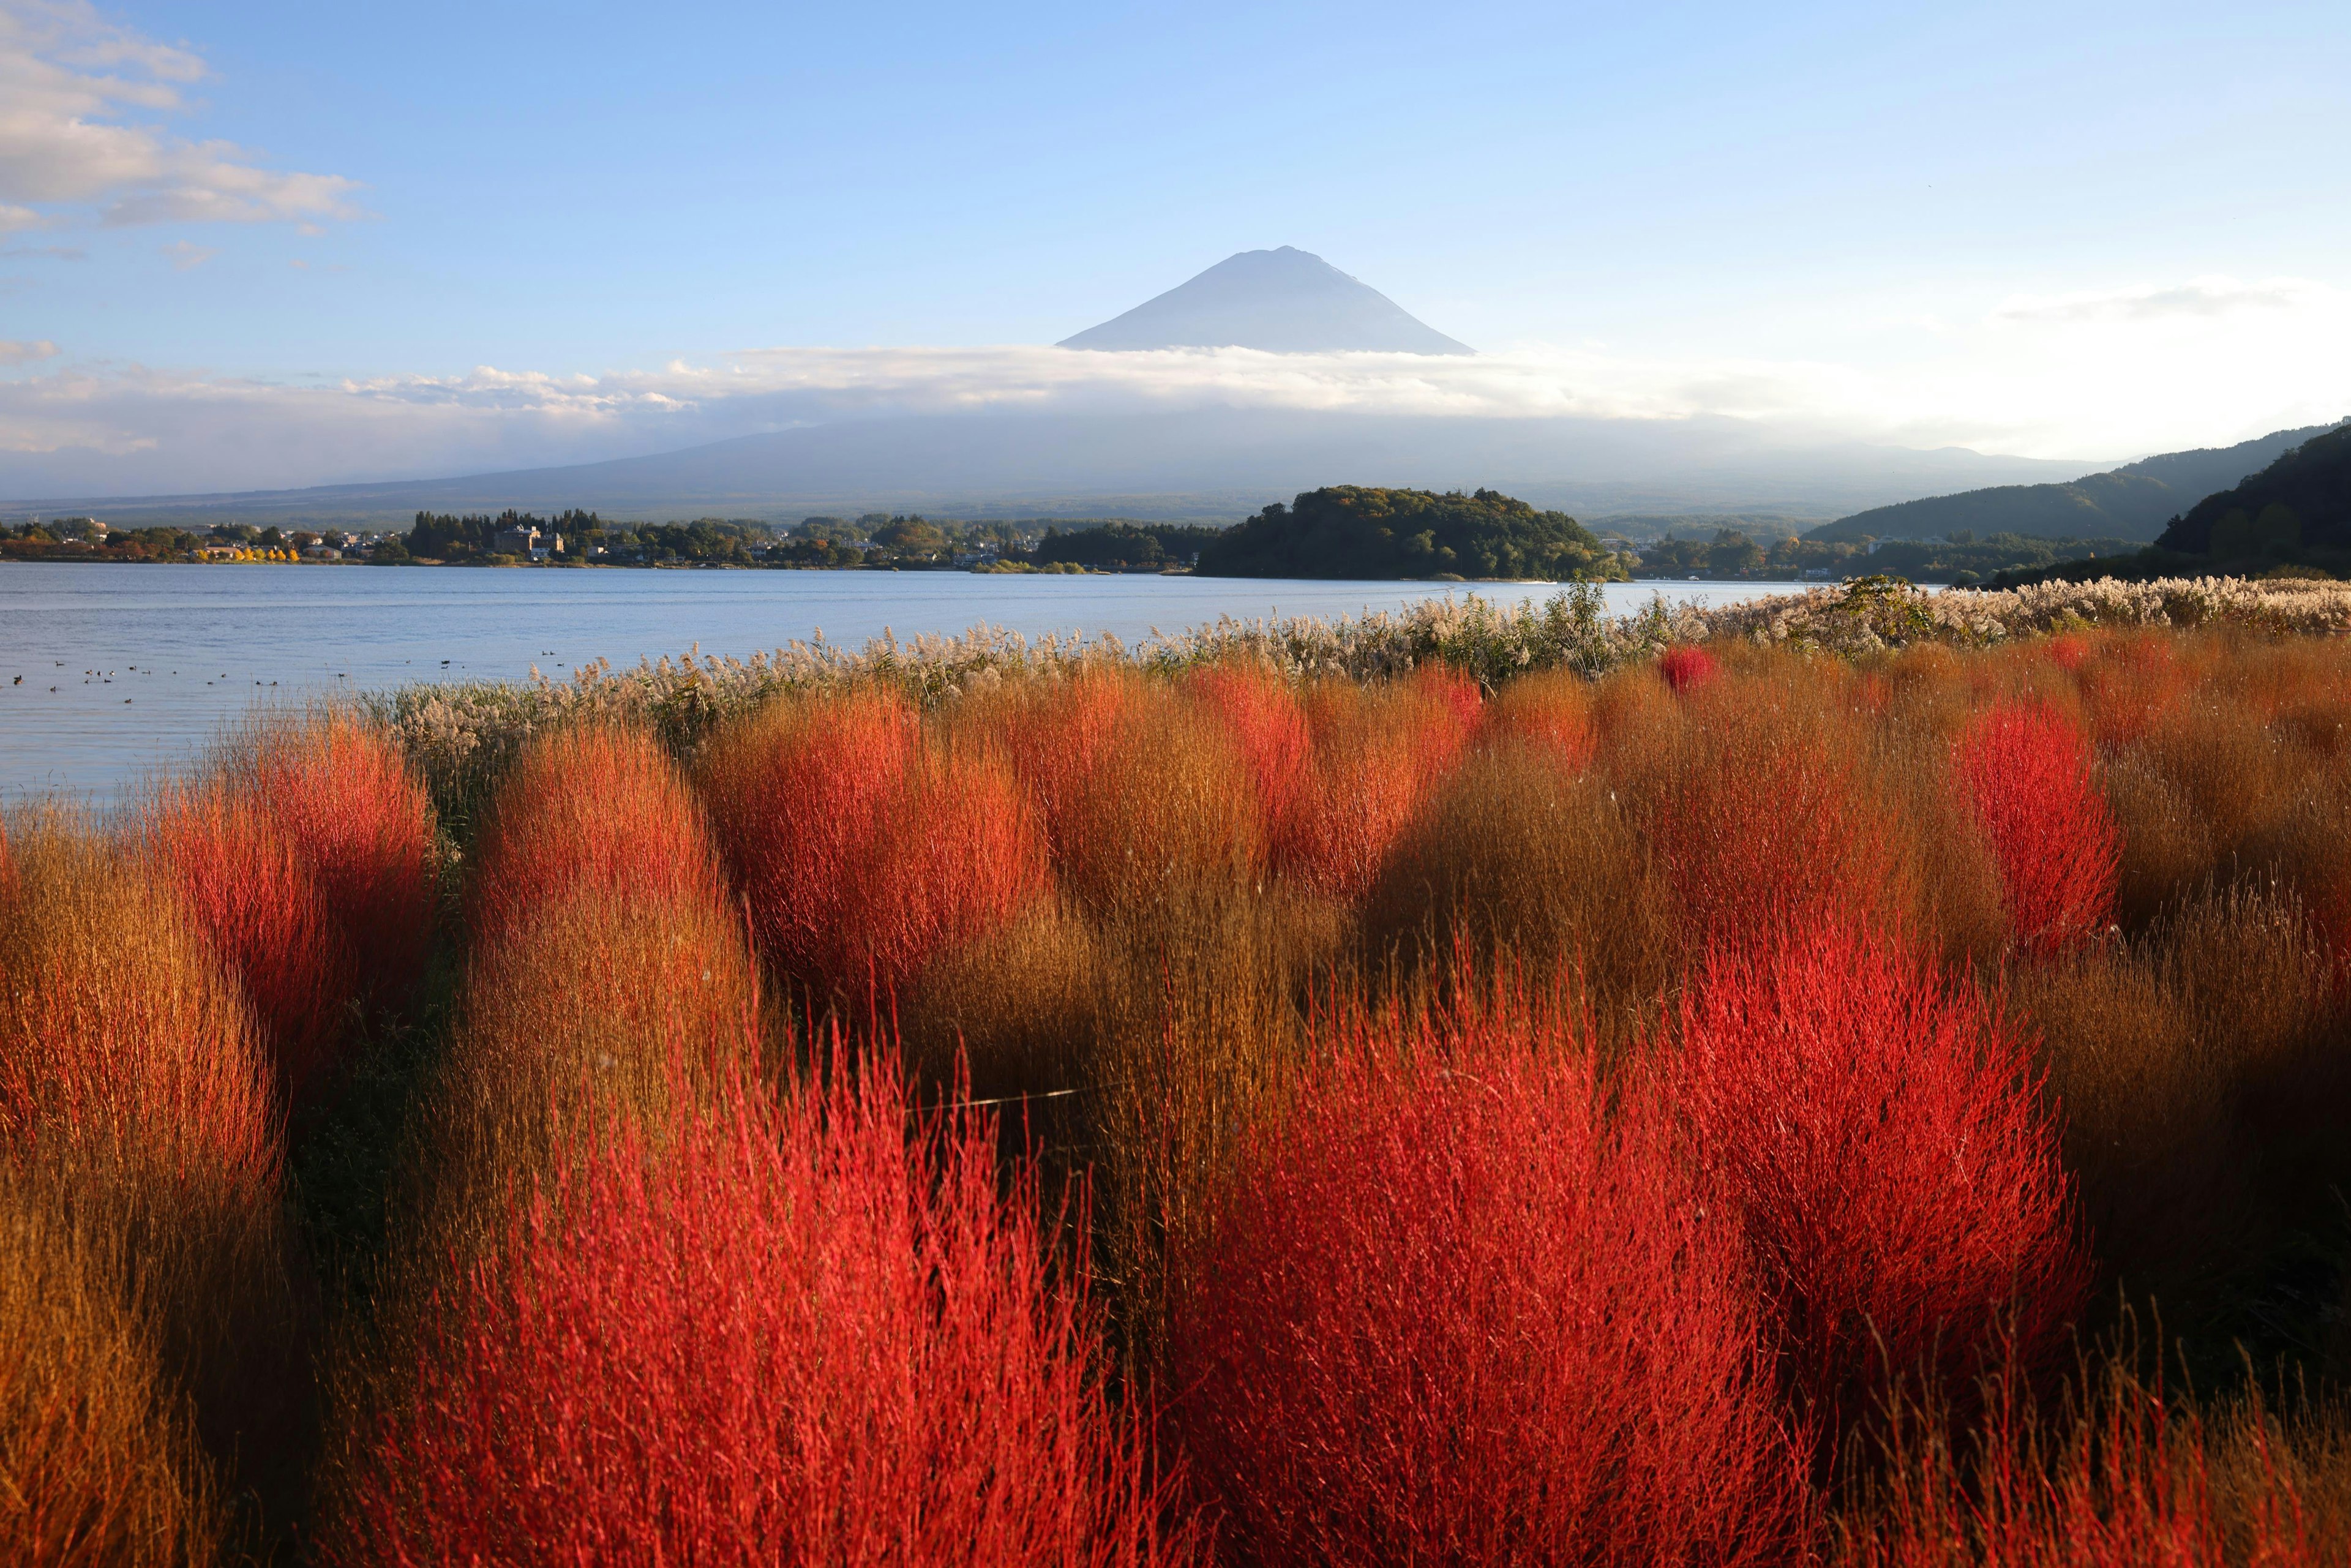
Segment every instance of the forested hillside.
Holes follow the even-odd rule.
[[[1613,553],[1573,518],[1484,488],[1469,494],[1339,486],[1301,494],[1288,508],[1278,503],[1203,545],[1196,570],[1202,575],[1249,577],[1612,580],[1629,577],[1630,558]]]
[[[2055,578],[2081,581],[2093,575],[2143,579],[2168,576],[2260,576],[2351,577],[2351,423],[2304,442],[2234,486],[2208,496],[2173,518],[2157,543],[2122,560],[2066,563],[2043,571],[2000,574],[1994,584],[2007,586]]]
[[[2158,543],[2163,549],[2227,559],[2263,556],[2296,559],[2298,552],[2351,552],[2351,425],[2344,425],[2301,444],[2234,487],[2207,497],[2173,520]]]
[[[2159,455],[2066,483],[1998,486],[1872,508],[1812,529],[1805,538],[1823,542],[1850,542],[1870,538],[1948,538],[1960,529],[1982,538],[2001,532],[2048,538],[2115,538],[2143,542],[2153,540],[2168,520],[2210,494],[2235,485],[2283,453],[2334,427],[2322,425],[2275,433],[2231,446]]]

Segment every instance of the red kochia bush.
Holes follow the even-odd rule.
[[[1719,714],[1652,806],[1651,829],[1689,948],[1757,942],[1785,919],[1876,914],[1890,894],[1884,813],[1872,809],[1856,781],[1855,762],[1831,734],[1783,729],[1770,713]]]
[[[433,814],[425,789],[409,774],[398,747],[383,735],[338,714],[263,739],[254,758],[254,781],[270,819],[313,875],[324,902],[356,963],[363,989],[379,999],[395,1001],[416,981],[432,938],[434,913]]]
[[[1523,1002],[1507,997],[1443,1026],[1351,1014],[1332,1034],[1330,1069],[1301,1099],[1292,1122],[1262,1138],[1230,1187],[1171,1321],[1171,1425],[1222,1523],[1231,1561],[1270,1564],[1777,1563],[1801,1536],[1806,1511],[1802,1454],[1778,1423],[1734,1222],[1695,1200],[1657,1102],[1642,1098],[1612,1118],[1584,1054],[1539,1050]]]
[[[739,885],[748,900],[755,931],[769,961],[806,980],[838,981],[839,937],[844,900],[852,895],[882,807],[896,789],[917,742],[915,714],[904,699],[887,690],[869,689],[817,697],[783,700],[713,740],[701,769],[705,794]]]
[[[1886,1476],[1842,1557],[1848,1568],[1932,1568],[1981,1563],[2006,1568],[2141,1568],[2154,1563],[2192,1568],[2236,1563],[2286,1568],[2346,1561],[2340,1526],[2322,1528],[2320,1509],[2306,1506],[2303,1486],[2311,1470],[2283,1451],[2285,1434],[2258,1398],[2247,1403],[2220,1433],[2210,1432],[2191,1404],[2167,1398],[2160,1378],[2149,1383],[2118,1354],[2102,1367],[2085,1364],[2085,1385],[2069,1389],[2058,1422],[2051,1422],[2007,1375],[1994,1380],[1990,1409],[1967,1452],[1957,1453],[1911,1421],[1896,1432]],[[2224,1468],[2231,1458],[2243,1467],[2223,1503]]]
[[[1681,1010],[1681,1052],[1665,1092],[1687,1114],[1706,1186],[1743,1219],[1757,1270],[1774,1303],[1792,1391],[1813,1420],[1826,1464],[1844,1433],[1875,1409],[1894,1381],[1923,1375],[1937,1403],[1964,1407],[1975,1378],[2012,1351],[2025,1368],[2038,1367],[2084,1301],[2088,1281],[2055,1134],[2040,1112],[2025,1040],[1967,985],[1950,982],[1843,921],[1806,920],[1783,928],[1771,944],[1718,949],[1704,965]]]
[[[340,1055],[359,984],[357,964],[309,868],[256,800],[216,781],[169,790],[160,797],[146,827],[146,845],[241,988],[268,1044],[282,1089],[291,1103],[302,1103],[320,1083]]]
[[[1676,694],[1685,693],[1703,685],[1717,678],[1720,672],[1719,663],[1713,654],[1702,647],[1684,644],[1667,649],[1656,660],[1658,674]]]
[[[2002,703],[1976,716],[1959,745],[1959,778],[1997,861],[2013,939],[2031,953],[2045,956],[2074,947],[2110,923],[2117,883],[2120,842],[2111,814],[2092,777],[2089,749],[2079,731],[2046,706]]]
[[[1564,773],[1581,773],[1593,761],[1598,744],[1589,683],[1581,675],[1564,671],[1519,676],[1503,688],[1480,714],[1480,733],[1490,742],[1536,745],[1551,754]]]
[[[908,1145],[908,1105],[894,1070],[875,1064],[856,1083],[805,1092],[778,1110],[740,1087],[657,1153],[624,1138],[516,1218],[495,1260],[479,1265],[424,1335],[412,1393],[377,1424],[332,1560],[350,1563],[540,1563],[871,1564],[1136,1564],[1192,1560],[1189,1532],[1171,1521],[1136,1428],[1110,1413],[1095,1374],[1096,1332],[1081,1281],[1055,1273],[1038,1220],[1033,1174],[999,1197],[992,1129],[977,1120],[932,1124]]]
[[[1187,682],[1192,695],[1224,721],[1255,783],[1258,808],[1270,833],[1288,818],[1306,783],[1312,742],[1302,706],[1290,685],[1268,670],[1256,665],[1218,664],[1194,671]]]
[[[647,735],[582,726],[534,738],[503,779],[480,841],[470,894],[471,917],[478,943],[503,943],[536,912],[587,892],[697,905],[726,896],[718,860],[693,793],[661,747]]]
[[[912,759],[895,789],[882,803],[862,853],[854,857],[838,895],[839,915],[822,960],[829,974],[852,984],[867,980],[886,994],[904,985],[932,954],[1003,929],[1047,882],[1047,850],[1033,816],[1009,771],[996,761],[928,750]]]
[[[1275,869],[1313,893],[1352,900],[1366,892],[1428,791],[1457,762],[1477,721],[1478,694],[1474,684],[1440,665],[1425,668],[1407,681],[1371,691],[1329,682],[1312,691],[1307,708],[1313,745],[1303,774],[1284,814],[1269,823]]]
[[[1071,818],[1078,808],[1086,781],[1108,747],[1131,695],[1128,680],[1114,673],[1089,669],[1059,685],[1026,691],[997,706],[987,727],[989,741],[1006,757],[1039,815],[1040,828],[1056,855],[1067,849]]]

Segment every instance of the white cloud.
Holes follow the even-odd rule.
[[[175,271],[188,271],[201,266],[219,254],[217,248],[200,246],[183,239],[158,246],[158,252],[169,259]]]
[[[2041,297],[2015,295],[1994,310],[1994,319],[2006,322],[2071,323],[2110,320],[2144,321],[2179,317],[2210,318],[2243,310],[2295,310],[2327,294],[2324,286],[2292,277],[2247,282],[2225,276],[2207,276],[2175,285],[2149,285]]]
[[[0,366],[16,366],[56,357],[59,351],[56,344],[48,340],[0,340]]]
[[[1106,354],[1037,346],[756,350],[654,369],[568,376],[484,367],[460,376],[391,375],[300,385],[132,366],[60,365],[0,381],[0,493],[19,496],[238,489],[455,474],[625,456],[844,417],[970,412],[1135,413],[1209,405],[1511,418],[1734,419],[1762,441],[1849,440],[1917,447],[1953,445],[2032,456],[2111,459],[2228,441],[2351,413],[2351,293],[2306,283],[2285,307],[2219,312],[2019,314],[2003,306],[1931,334],[1892,321],[1882,340],[1904,347],[1865,363],[1644,355],[1593,347],[1528,347],[1468,358],[1393,354],[1280,355],[1237,349]],[[2115,290],[2101,298],[2164,292]]]
[[[356,215],[356,183],[341,176],[279,171],[264,166],[259,154],[223,141],[186,141],[149,120],[186,109],[181,88],[206,75],[200,57],[106,21],[84,0],[0,0],[0,232],[95,220],[108,226],[173,222],[304,222]]]

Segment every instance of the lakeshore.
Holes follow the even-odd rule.
[[[958,634],[982,623],[1027,635],[1110,635],[1130,644],[1222,618],[1340,617],[1442,597],[1447,588],[1422,582],[1311,581],[1123,575],[987,575],[965,572],[226,570],[200,565],[0,564],[0,800],[53,791],[110,802],[151,770],[188,758],[256,702],[284,704],[431,681],[528,680],[534,670],[556,679],[597,658],[619,666],[692,650],[738,656],[818,639],[853,649],[883,635]],[[1717,604],[1795,591],[1795,584],[1604,584],[1605,608],[1625,614],[1663,591],[1671,601]],[[1447,585],[1503,606],[1552,597],[1553,583]]]

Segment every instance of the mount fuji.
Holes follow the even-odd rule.
[[[1475,350],[1418,320],[1382,294],[1311,254],[1287,246],[1275,249],[1240,252],[1133,309],[1061,341],[1061,348],[1115,351],[1186,348],[1242,347],[1283,353],[1377,351],[1442,355],[1471,354]]]

